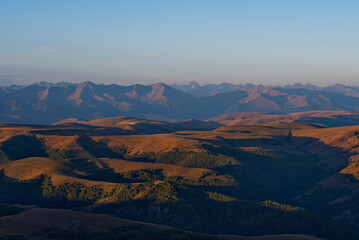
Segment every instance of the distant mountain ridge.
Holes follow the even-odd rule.
[[[248,90],[252,88],[256,87],[256,85],[247,83],[248,84],[236,84],[223,82],[218,84],[208,84],[201,86],[195,81],[192,81],[187,84],[182,85],[176,84],[169,85],[174,88],[191,94],[198,97],[208,96],[215,95],[221,93],[230,92],[238,90]],[[342,84],[336,84],[328,86],[321,87],[310,83],[304,84],[300,83],[296,83],[291,85],[278,85],[274,86],[270,85],[269,87],[273,88],[296,89],[304,89],[311,90],[328,92],[332,92],[354,97],[359,97],[359,86],[349,86]]]
[[[218,84],[212,83],[203,85],[201,86],[197,81],[192,81],[187,84],[174,84],[168,85],[180,91],[188,93],[197,97],[211,96],[222,93],[230,92],[238,90],[248,90],[257,86],[249,83],[245,84],[236,84],[224,82]],[[294,89],[302,89],[322,91],[339,93],[348,96],[359,97],[359,86],[352,86],[341,84],[336,84],[322,87],[309,83],[305,84],[299,83],[288,85],[269,85],[269,87],[277,88]],[[0,86],[0,88],[5,88],[11,90],[16,90],[27,87],[31,85],[42,86],[57,86],[74,85],[78,83],[66,82],[63,81],[59,82],[52,82],[42,81],[27,85],[13,84],[9,86]],[[98,85],[104,85],[103,83]]]
[[[186,88],[179,85],[172,87],[163,83],[148,85],[135,84],[130,86],[96,84],[92,82],[74,83],[50,83],[42,82],[20,88],[0,87],[0,122],[49,124],[68,118],[93,119],[125,116],[172,122],[193,118],[203,120],[223,114],[228,114],[238,112],[262,112],[280,114],[308,111],[327,110],[359,112],[359,88],[340,85],[334,85],[330,87],[317,89],[314,85],[297,85],[281,87],[275,87],[259,85],[252,85],[216,84],[201,86],[194,82],[190,83]],[[192,93],[187,89],[193,89]]]

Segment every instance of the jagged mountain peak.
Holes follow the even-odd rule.
[[[153,89],[164,88],[170,87],[168,85],[162,82],[158,82],[150,85]]]
[[[79,87],[93,87],[98,85],[90,81],[86,81],[81,83],[75,84],[75,85]]]
[[[271,88],[273,87],[268,87],[260,84],[260,85],[257,86],[248,90],[247,92],[248,92],[250,97],[254,97],[252,96],[255,95],[265,94],[273,96],[286,95],[286,94],[276,89]]]
[[[188,86],[192,89],[195,89],[200,87],[200,86],[197,81],[193,80],[194,81],[189,82]]]
[[[198,90],[202,93],[196,97],[185,91],[180,90],[161,82],[149,85],[135,84],[131,86],[96,84],[89,81],[67,85],[46,85],[42,86],[31,85],[21,89],[5,92],[0,90],[1,111],[0,120],[8,122],[52,123],[67,118],[76,118],[87,119],[104,118],[125,115],[136,117],[154,119],[170,119],[174,121],[180,121],[190,118],[202,120],[226,113],[239,112],[259,112],[286,113],[316,110],[334,110],[359,111],[359,97],[356,97],[356,89],[347,87],[333,94],[338,88],[323,90],[311,90],[300,88],[284,88],[259,85],[248,89],[246,85],[236,85],[228,83],[201,86]]]

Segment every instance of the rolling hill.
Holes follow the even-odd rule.
[[[6,124],[0,125],[0,203],[34,205],[44,208],[68,208],[91,213],[103,213],[136,221],[150,222],[208,234],[237,235],[251,236],[285,234],[307,234],[331,240],[358,238],[353,232],[358,226],[357,206],[359,185],[357,164],[358,148],[358,126],[335,127],[329,128],[310,123],[288,123],[230,126],[224,126],[211,130],[185,130],[177,131],[172,130],[166,133],[139,134],[143,129],[136,129],[136,124],[146,122],[148,128],[154,128],[162,122],[125,118],[115,118],[90,121],[69,120],[53,125]],[[321,112],[308,114],[314,118],[333,115]],[[192,218],[191,225],[185,220]],[[127,127],[134,126],[135,131]]]
[[[273,114],[256,112],[248,113],[238,113],[224,114],[210,119],[208,120],[212,122],[216,122],[221,124],[230,126],[243,125],[265,124],[284,123],[311,123],[331,127],[358,125],[359,123],[359,113],[342,111],[309,111],[307,112],[302,112],[287,114]]]
[[[61,239],[76,239],[80,238],[93,239],[129,239],[153,239],[170,239],[174,238],[178,239],[195,240],[214,240],[218,239],[229,240],[270,240],[274,239],[283,240],[321,240],[313,236],[289,234],[253,237],[203,235],[197,234],[166,226],[117,218],[102,214],[95,214],[76,212],[70,210],[58,209],[52,209],[34,208],[23,212],[12,215],[0,217],[0,225],[4,227],[0,229],[0,236],[17,236],[17,239]]]
[[[223,125],[220,123],[208,121],[202,121],[191,119],[186,120],[182,122],[174,123],[158,121],[142,119],[130,117],[120,116],[122,117],[117,117],[91,120],[87,121],[73,118],[65,119],[53,124],[54,125],[65,125],[70,126],[75,124],[78,125],[78,124],[97,127],[102,127],[111,128],[122,129],[125,134],[126,130],[129,134],[145,134],[162,133],[166,133],[184,130],[212,130]]]

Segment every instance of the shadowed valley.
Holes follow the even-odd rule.
[[[235,235],[248,236],[290,234],[298,235],[282,235],[276,239],[302,239],[300,233],[326,239],[356,239],[355,231],[359,228],[358,201],[359,174],[358,163],[358,126],[351,126],[327,128],[322,125],[302,123],[286,123],[232,126],[219,126],[227,123],[222,121],[190,121],[183,123],[167,123],[122,117],[89,121],[70,119],[51,125],[2,124],[0,128],[0,202],[8,205],[33,205],[37,207],[71,209],[89,214],[89,219],[98,217],[94,213],[104,213],[116,217],[165,225],[212,236],[195,235],[191,237],[200,237],[236,239],[216,235]],[[30,214],[41,219],[42,210],[28,210],[21,214],[0,218],[0,221],[19,221]],[[64,227],[59,223],[59,229],[46,230],[55,236],[82,234],[79,229]],[[110,227],[99,231],[106,231],[109,239],[115,239],[124,232]],[[156,228],[140,227],[141,231],[150,231],[156,236]],[[21,230],[10,230],[4,234],[21,234]],[[330,115],[318,112],[314,118]],[[137,223],[132,232],[144,224]],[[100,230],[90,227],[95,232]]]

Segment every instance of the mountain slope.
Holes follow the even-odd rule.
[[[2,95],[2,119],[14,122],[27,121],[23,118],[31,117],[27,122],[38,122],[49,123],[55,119],[58,121],[65,118],[75,117],[89,119],[104,117],[111,117],[124,114],[129,115],[144,116],[155,119],[157,115],[163,116],[168,119],[175,118],[179,118],[183,111],[192,112],[188,108],[193,101],[194,97],[176,90],[166,85],[161,83],[145,86],[138,84],[126,87],[117,85],[98,85],[88,82],[77,84],[49,86],[43,86],[33,85]],[[185,105],[187,109],[183,109]]]
[[[138,239],[140,236],[143,239],[158,239],[175,237],[177,238],[199,240],[213,240],[217,239],[230,240],[246,240],[250,239],[255,240],[270,240],[274,239],[283,240],[321,240],[318,238],[307,235],[296,235],[292,234],[254,237],[228,236],[217,236],[201,235],[162,225],[153,224],[122,219],[100,214],[81,213],[68,210],[54,209],[47,209],[35,208],[18,214],[5,217],[0,217],[0,225],[6,227],[0,229],[0,236],[8,235],[9,236],[23,236],[27,239],[52,239],[51,237],[57,236],[57,239],[68,239],[71,235],[80,237],[81,235],[87,239],[91,239],[90,234],[94,237],[99,234],[107,239],[111,239],[111,228],[112,230],[112,239],[118,239],[115,233],[126,235],[126,239]],[[75,228],[81,228],[81,231]]]
[[[0,92],[0,121],[4,122],[49,124],[68,118],[88,119],[109,118],[124,115],[134,117],[171,122],[192,118],[201,119],[207,119],[219,115],[240,112],[294,113],[293,112],[324,110],[359,111],[359,100],[354,93],[347,93],[347,91],[341,91],[332,92],[321,89],[313,90],[302,88],[290,88],[268,87],[262,85],[254,86],[240,86],[224,84],[206,87],[218,89],[211,94],[202,94],[200,98],[178,90],[162,83],[158,83],[146,86],[138,84],[130,86],[122,86],[114,84],[108,85],[101,85],[90,82],[74,84],[63,83],[59,84],[35,84],[18,89],[2,88]],[[197,88],[195,84],[191,87]]]
[[[335,240],[344,239],[356,239],[349,230],[344,230],[333,221],[344,224],[349,228],[356,229],[356,209],[358,182],[356,175],[357,138],[358,126],[327,128],[313,124],[295,123],[284,123],[242,126],[224,126],[211,131],[181,131],[162,134],[140,135],[127,135],[113,130],[117,127],[93,126],[83,124],[65,125],[29,125],[1,124],[0,129],[0,202],[11,204],[34,204],[44,207],[70,208],[97,213],[105,213],[128,219],[164,224],[192,231],[216,234],[242,235],[295,234],[308,234]],[[116,125],[116,121],[106,119],[91,123]],[[323,199],[318,197],[323,185],[327,189]],[[285,204],[292,204],[305,207],[314,212]],[[190,225],[185,219],[192,218]],[[121,119],[126,121],[134,119]],[[324,218],[315,213],[320,213]]]
[[[353,225],[359,228],[359,217],[358,213],[359,209],[357,204],[359,200],[359,163],[358,165],[359,157],[359,126],[350,126],[331,129],[324,131],[316,131],[318,130],[309,131],[303,130],[296,133],[299,136],[314,137],[326,144],[334,148],[324,148],[313,142],[307,141],[300,142],[298,147],[304,147],[307,152],[323,159],[317,163],[322,167],[327,169],[331,168],[335,170],[332,175],[324,179],[302,193],[298,195],[295,199],[298,203],[309,208],[315,209],[324,215],[343,222],[349,225]]]
[[[227,83],[213,84],[208,84],[201,86],[195,81],[193,81],[187,84],[182,85],[176,84],[171,85],[172,87],[184,92],[185,92],[197,97],[202,97],[216,95],[216,94],[230,92],[238,90],[249,90],[256,86],[252,84],[244,84],[246,85],[240,84]],[[348,86],[341,84],[333,84],[335,85],[321,87],[310,83],[304,84],[300,83],[296,83],[291,85],[283,85],[271,86],[272,88],[291,89],[302,89],[318,91],[331,92],[353,97],[359,97],[359,86]]]

